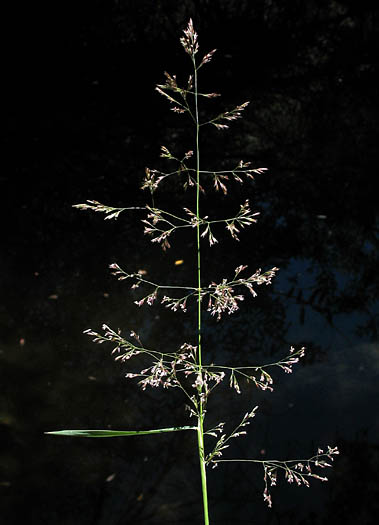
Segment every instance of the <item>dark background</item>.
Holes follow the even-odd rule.
[[[207,169],[227,169],[243,159],[270,170],[246,186],[231,185],[228,198],[209,190],[201,205],[213,217],[232,212],[247,198],[261,215],[257,225],[245,231],[237,244],[218,231],[219,245],[204,249],[204,282],[228,276],[238,264],[249,264],[249,269],[281,267],[273,286],[259,290],[259,298],[246,300],[239,314],[220,323],[206,317],[205,350],[208,360],[238,364],[271,362],[284,355],[291,344],[307,346],[307,356],[291,377],[277,372],[275,392],[262,394],[248,386],[239,398],[224,387],[209,408],[209,421],[228,421],[231,429],[252,406],[261,405],[248,437],[236,442],[228,457],[308,457],[320,446],[338,445],[341,451],[325,485],[315,480],[310,489],[291,487],[282,479],[273,494],[274,509],[264,508],[262,472],[253,466],[220,466],[208,476],[212,524],[246,523],[283,524],[374,523],[378,512],[379,426],[377,412],[379,353],[378,343],[377,208],[379,11],[376,0],[325,1],[275,0],[238,1],[86,1],[15,4],[5,11],[4,107],[4,161],[0,176],[3,217],[0,320],[1,442],[1,523],[12,524],[22,519],[38,524],[201,523],[200,480],[192,435],[177,434],[116,440],[80,440],[43,436],[44,431],[65,428],[150,428],[191,423],[183,411],[183,399],[175,392],[141,391],[124,377],[126,368],[113,362],[108,348],[93,345],[81,332],[86,328],[99,329],[102,323],[138,332],[150,345],[171,347],[193,339],[194,314],[174,314],[159,306],[138,310],[128,286],[109,276],[108,264],[116,261],[126,270],[144,269],[153,281],[185,283],[194,281],[194,235],[178,236],[167,254],[144,238],[138,216],[124,214],[115,222],[103,222],[101,216],[72,209],[72,205],[92,198],[113,206],[143,205],[149,197],[139,190],[145,167],[164,167],[158,153],[162,143],[180,155],[194,146],[185,117],[174,115],[154,89],[166,70],[184,80],[191,65],[178,40],[190,17],[194,19],[203,54],[216,47],[218,52],[203,74],[206,88],[223,94],[207,106],[216,110],[251,100],[244,117],[223,134],[213,129],[202,136],[202,164]],[[157,205],[193,205],[193,194],[176,183],[157,193]]]

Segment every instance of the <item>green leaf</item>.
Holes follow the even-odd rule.
[[[114,437],[133,436],[140,435],[155,434],[169,432],[173,432],[187,430],[197,430],[197,427],[193,426],[185,426],[181,427],[176,427],[157,429],[150,430],[132,431],[101,430],[63,430],[59,431],[45,432],[45,434],[54,435],[64,436],[81,437],[91,437],[96,438],[107,437]]]

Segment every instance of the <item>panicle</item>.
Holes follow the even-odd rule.
[[[198,36],[194,29],[192,19],[190,19],[187,28],[183,31],[185,36],[179,39],[186,53],[193,56],[198,52],[199,47],[197,39],[198,39]]]
[[[201,67],[205,64],[211,61],[211,60],[213,56],[216,51],[216,49],[213,49],[213,50],[206,54],[203,58],[200,64],[199,68]]]

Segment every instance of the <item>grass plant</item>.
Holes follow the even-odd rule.
[[[147,214],[143,221],[145,234],[165,250],[169,249],[172,236],[185,230],[196,237],[196,281],[191,285],[180,286],[154,283],[141,273],[130,273],[114,262],[110,266],[113,274],[121,281],[128,280],[133,289],[148,289],[148,293],[134,301],[140,307],[158,302],[174,311],[186,312],[191,307],[197,310],[197,325],[194,329],[194,339],[191,343],[183,342],[179,349],[169,352],[145,347],[139,335],[133,330],[128,337],[104,324],[101,333],[90,329],[84,331],[96,343],[112,343],[114,347],[112,353],[117,361],[128,364],[137,356],[145,356],[149,365],[140,371],[129,371],[125,377],[137,380],[143,391],[149,388],[180,389],[192,425],[146,430],[64,430],[47,433],[61,436],[94,437],[126,437],[167,432],[195,432],[197,437],[197,452],[200,470],[204,524],[210,524],[208,504],[207,469],[229,462],[245,462],[259,464],[263,470],[264,485],[263,500],[272,507],[271,487],[276,485],[279,472],[290,483],[308,486],[311,478],[326,481],[314,468],[330,467],[338,447],[319,448],[313,456],[306,459],[285,460],[223,457],[233,439],[246,435],[248,426],[256,415],[259,406],[251,407],[231,433],[224,431],[224,421],[211,428],[206,425],[206,411],[209,397],[225,379],[238,395],[245,381],[252,382],[258,389],[272,391],[274,382],[269,370],[275,366],[291,374],[293,366],[304,356],[305,348],[290,348],[287,355],[276,362],[258,365],[247,362],[246,366],[234,366],[209,363],[202,339],[204,327],[203,317],[205,310],[218,320],[223,316],[238,311],[246,293],[253,298],[257,295],[256,289],[262,285],[269,285],[279,268],[249,272],[246,265],[238,265],[230,277],[205,285],[202,278],[202,243],[207,242],[211,246],[218,242],[213,231],[223,225],[234,240],[238,240],[241,229],[251,226],[257,221],[258,213],[251,210],[248,199],[243,202],[233,217],[210,220],[201,209],[201,193],[209,187],[226,195],[232,181],[242,184],[265,172],[265,168],[253,168],[249,162],[242,161],[228,170],[216,171],[202,170],[200,160],[200,135],[206,127],[214,127],[221,132],[227,130],[231,122],[240,119],[248,101],[203,121],[200,118],[200,105],[218,97],[218,93],[203,93],[199,87],[199,77],[202,68],[211,61],[216,50],[210,51],[199,60],[198,36],[190,20],[180,41],[190,60],[192,68],[184,87],[180,86],[175,75],[165,72],[165,83],[156,87],[157,92],[166,98],[174,112],[187,118],[193,128],[193,148],[178,156],[165,147],[161,146],[161,157],[176,167],[168,172],[146,168],[142,189],[147,190],[152,198],[152,203],[143,207],[114,208],[93,200],[74,206],[83,210],[91,210],[105,214],[105,219],[115,219],[126,210],[144,210]],[[174,177],[182,182],[185,190],[192,190],[192,202],[179,213],[155,207],[154,195],[159,186],[169,183]],[[206,451],[204,444],[205,435],[213,439],[213,445]]]

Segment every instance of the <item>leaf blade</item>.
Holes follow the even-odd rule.
[[[136,431],[134,430],[127,431],[107,430],[66,430],[46,432],[44,434],[51,435],[78,437],[103,438],[106,437],[121,437],[143,435],[155,434],[188,430],[197,430],[197,427],[193,426],[184,426],[182,427],[172,427],[159,429],[145,430]]]

